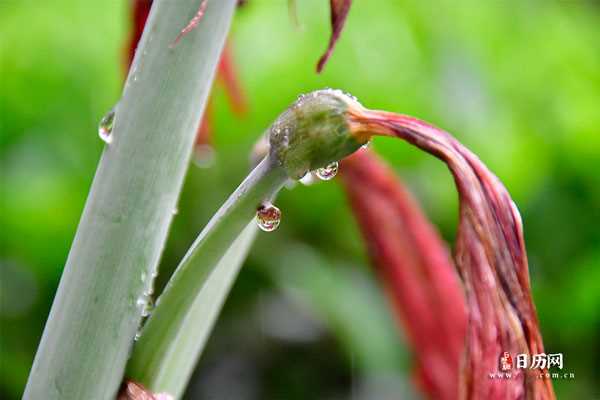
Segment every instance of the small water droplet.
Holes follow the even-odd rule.
[[[150,315],[152,311],[153,307],[149,306],[146,306],[142,311],[142,317],[146,317],[150,316]]]
[[[173,215],[177,215],[179,212],[178,208],[176,206],[174,209],[173,207],[172,214]]]
[[[368,149],[370,147],[371,143],[370,139],[369,141],[362,145],[361,148],[364,149]]]
[[[314,184],[318,181],[318,179],[315,172],[313,171],[309,171],[301,178],[299,180],[300,183],[305,186],[310,186]]]
[[[112,137],[111,135],[113,127],[115,115],[115,108],[113,107],[100,121],[98,130],[99,136],[105,143],[110,144],[112,141]]]
[[[210,168],[215,165],[216,159],[216,153],[213,147],[209,145],[203,144],[205,145],[199,145],[195,147],[194,151],[194,155],[193,159],[194,163],[197,167],[205,169]]]
[[[357,97],[356,97],[353,95],[347,92],[339,91],[350,98],[355,101],[358,101]]]
[[[256,218],[257,224],[261,230],[268,232],[273,231],[277,229],[280,223],[281,219],[281,211],[276,207],[270,203],[266,203],[257,208]]]
[[[138,341],[141,335],[141,330],[139,330],[137,331],[136,332],[134,337],[134,341]]]
[[[316,170],[316,174],[319,179],[326,181],[333,179],[336,176],[339,169],[339,166],[338,162],[332,162],[326,166],[318,169]]]

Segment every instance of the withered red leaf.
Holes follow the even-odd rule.
[[[519,369],[513,370],[512,379],[490,379],[489,374],[498,371],[500,355],[506,352],[513,354],[538,354],[544,352],[537,316],[531,294],[527,259],[520,216],[506,189],[494,174],[471,152],[448,133],[415,118],[386,112],[356,108],[351,111],[353,128],[357,135],[376,134],[401,138],[434,155],[446,163],[454,178],[460,198],[460,216],[455,253],[455,262],[465,286],[469,316],[469,325],[467,333],[467,352],[462,368],[461,397],[477,399],[519,399],[523,398],[554,399],[551,381],[539,376],[547,370],[533,370]]]

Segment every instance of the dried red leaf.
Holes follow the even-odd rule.
[[[461,397],[477,399],[554,399],[551,380],[539,378],[540,370],[513,370],[513,379],[490,379],[489,374],[498,371],[499,357],[503,352],[536,354],[543,353],[543,345],[535,308],[532,298],[521,221],[518,212],[507,191],[495,175],[491,173],[479,159],[448,133],[415,118],[397,114],[356,108],[351,111],[353,128],[357,135],[376,134],[401,138],[444,161],[453,175],[459,193],[460,203],[460,216],[455,253],[455,262],[465,286],[469,316],[469,325],[467,335],[467,352],[462,370]]]
[[[444,243],[410,194],[403,186],[390,168],[372,152],[362,150],[342,161],[341,177],[353,210],[363,234],[369,253],[400,319],[415,353],[417,364],[417,379],[422,389],[431,399],[452,400],[458,397],[460,362],[464,353],[467,324],[466,302],[461,284]]]
[[[326,52],[320,58],[317,65],[317,71],[319,74],[330,57],[335,46],[338,40],[349,12],[352,0],[330,0],[332,34],[330,38]]]

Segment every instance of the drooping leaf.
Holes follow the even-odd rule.
[[[512,379],[489,379],[489,374],[498,371],[500,356],[505,352],[515,355],[521,353],[532,355],[544,352],[538,321],[532,297],[521,220],[517,209],[503,185],[476,156],[448,133],[415,118],[387,112],[366,110],[360,106],[350,111],[354,132],[359,137],[371,134],[390,136],[401,138],[444,161],[454,176],[460,199],[460,217],[455,254],[455,262],[465,286],[469,316],[469,324],[467,334],[467,351],[462,370],[461,393],[469,398],[502,399],[518,399],[526,397],[541,399],[553,399],[554,395],[550,379],[540,379],[540,375],[548,370],[536,370],[514,369]]]

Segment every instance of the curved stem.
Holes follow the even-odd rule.
[[[212,273],[220,268],[229,271],[223,273],[233,278],[237,272],[236,268],[227,269],[227,265],[236,264],[230,260],[225,265],[219,266],[220,261],[227,259],[228,248],[239,247],[247,249],[256,231],[254,226],[249,226],[256,213],[257,208],[263,200],[273,198],[288,178],[284,170],[267,156],[248,176],[217,212],[202,231],[182,260],[161,296],[152,315],[147,322],[136,345],[128,366],[127,377],[143,385],[154,393],[165,392],[177,398],[183,391],[220,307],[208,307],[207,302],[215,301],[206,294],[209,280],[214,280]],[[235,252],[238,265],[245,258],[239,255],[240,251]],[[227,292],[221,291],[222,301]]]

